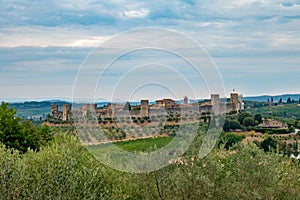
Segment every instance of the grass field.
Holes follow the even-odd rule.
[[[173,138],[174,137],[158,137],[154,138],[150,138],[134,140],[118,142],[115,143],[118,147],[130,152],[140,151],[145,152],[149,151],[154,148],[162,148],[162,147],[167,145]]]
[[[131,152],[148,152],[154,149],[158,149],[163,147],[167,145],[173,138],[174,137],[156,137],[154,138],[149,138],[141,139],[126,141],[117,142],[113,143],[114,144],[118,147],[126,151]],[[112,144],[100,144],[98,145],[94,145],[86,147],[95,155],[101,154],[103,153],[104,154],[108,152],[113,153],[111,152],[116,151],[112,148]]]

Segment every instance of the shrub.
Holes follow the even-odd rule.
[[[101,167],[96,163],[84,147],[82,147],[77,139],[72,136],[58,135],[55,140],[51,145],[42,148],[38,153],[30,151],[21,156],[16,152],[6,151],[4,147],[0,145],[0,193],[1,199],[103,199],[111,199],[110,184],[105,177]]]
[[[272,150],[276,151],[277,145],[277,140],[272,138],[273,137],[268,137],[264,139],[261,143],[261,147],[265,152],[272,151]]]
[[[219,146],[222,144],[224,144],[224,148],[227,150],[228,150],[234,145],[242,141],[245,137],[245,135],[237,135],[233,133],[226,133],[225,136],[224,136],[220,139],[218,147]]]

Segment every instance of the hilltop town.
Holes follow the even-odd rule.
[[[166,114],[179,113],[182,115],[186,114],[190,114],[201,115],[202,113],[223,114],[233,112],[238,112],[244,109],[243,97],[237,93],[231,93],[229,102],[225,101],[224,99],[220,99],[220,94],[211,94],[211,100],[200,103],[189,104],[188,97],[185,96],[183,100],[184,104],[176,103],[174,99],[166,98],[155,101],[155,104],[149,104],[149,100],[143,99],[140,101],[140,105],[131,106],[129,102],[125,104],[117,104],[111,103],[106,106],[102,107],[97,107],[97,104],[83,104],[80,108],[72,109],[72,104],[64,104],[60,112],[59,107],[56,103],[52,105],[51,114],[51,118],[62,121],[62,122],[69,121],[73,119],[86,118],[91,115],[98,118],[111,118],[131,116],[132,117],[146,117],[158,115],[165,113]]]

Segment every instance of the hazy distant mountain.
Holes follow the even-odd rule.
[[[295,99],[293,100],[299,101],[300,95],[300,94],[285,94],[281,95],[275,95],[273,96],[269,95],[255,96],[245,97],[242,99],[246,100],[262,102],[267,102],[269,98],[269,101],[271,101],[272,96],[273,98],[273,102],[278,102],[282,97],[282,101],[285,102],[286,102],[288,98]]]

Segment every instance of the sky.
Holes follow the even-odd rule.
[[[132,30],[153,27],[177,31],[199,44],[211,59],[213,64],[217,67],[223,84],[224,95],[228,95],[234,89],[245,96],[249,96],[265,94],[283,94],[300,93],[299,83],[300,61],[300,0],[198,0],[168,0],[133,0],[113,0],[109,1],[95,0],[53,0],[49,1],[41,0],[0,0],[0,100],[37,99],[55,99],[59,98],[72,99],[80,70],[85,65],[96,48],[101,48],[122,33]],[[192,98],[207,98],[211,92],[205,84],[205,76],[202,81],[190,70],[187,63],[180,61],[180,57],[172,55],[167,52],[142,50],[138,52],[132,52],[118,59],[107,72],[101,75],[105,83],[98,81],[96,86],[87,84],[85,90],[94,91],[94,97],[98,99],[111,99],[122,100],[146,98],[152,99],[170,97],[179,99],[186,95]],[[98,72],[84,75],[86,81],[100,76]],[[162,43],[161,35],[153,33],[153,42]],[[87,94],[83,92],[76,96],[83,99],[87,98]],[[181,45],[181,41],[169,40],[170,44]],[[142,66],[130,74],[130,67]],[[131,45],[128,37],[123,44]],[[108,55],[112,51],[102,51],[103,55]],[[178,81],[178,79],[187,80],[188,84]],[[192,55],[194,51],[189,49],[188,53]],[[198,92],[193,93],[191,87]],[[148,80],[144,84],[141,80]],[[134,88],[133,82],[137,84]]]

